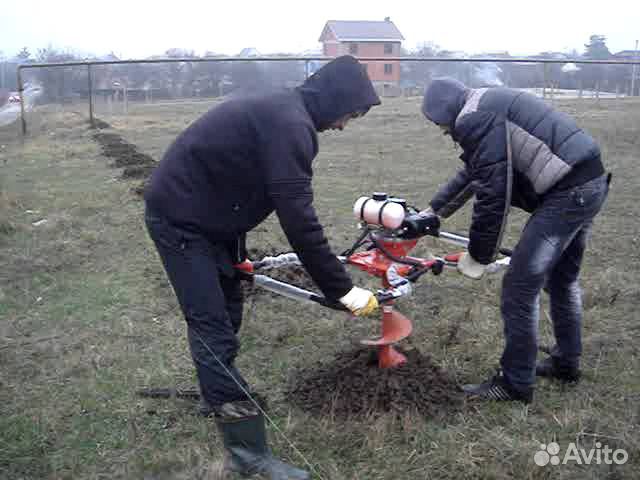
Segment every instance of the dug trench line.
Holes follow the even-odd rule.
[[[109,124],[97,118],[94,123],[97,130],[93,135],[93,139],[101,146],[103,155],[114,160],[112,166],[115,168],[123,168],[121,178],[129,180],[143,179],[142,183],[132,188],[133,193],[142,196],[146,182],[157,163],[151,156],[138,151],[137,146],[124,140],[120,134],[109,132],[104,132],[103,129],[111,128]]]

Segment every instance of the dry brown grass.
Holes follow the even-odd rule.
[[[141,221],[142,205],[99,151],[82,116],[59,107],[35,112],[33,135],[23,144],[14,141],[3,154],[7,164],[0,163],[6,220],[16,228],[0,237],[0,429],[0,478],[85,478],[208,478],[221,456],[220,441],[212,425],[194,414],[194,404],[183,400],[148,400],[135,397],[136,388],[147,386],[189,386],[195,383],[178,308]],[[607,165],[616,175],[605,211],[598,218],[582,275],[585,289],[584,381],[573,389],[542,380],[533,406],[486,404],[471,406],[440,421],[425,421],[412,415],[345,422],[302,412],[288,404],[284,389],[293,370],[325,358],[372,334],[376,322],[353,322],[339,314],[267,296],[247,303],[239,366],[257,390],[268,394],[275,423],[326,479],[503,478],[587,478],[636,479],[640,474],[639,289],[637,181],[639,170],[640,104],[633,101],[587,102],[562,104],[602,143]],[[315,171],[316,206],[335,250],[345,248],[356,234],[350,209],[357,196],[385,189],[422,206],[457,166],[456,152],[448,141],[421,119],[417,99],[389,100],[341,133],[323,134]],[[425,352],[460,382],[482,380],[496,364],[503,346],[498,306],[500,278],[474,282],[449,274],[422,281],[413,297],[399,307],[414,320],[415,332],[406,344]],[[177,133],[207,107],[203,105],[149,107],[133,105],[128,116],[105,117],[117,133],[156,159]],[[598,441],[630,452],[628,465],[571,465],[541,468],[532,463],[539,444],[554,440],[565,446],[573,440],[589,448]],[[287,250],[286,240],[273,217],[250,235],[250,247],[266,250]],[[272,430],[273,447],[278,454],[301,466],[301,458]],[[506,242],[513,245],[526,216],[513,214]],[[447,222],[449,230],[465,231],[469,209]],[[429,239],[420,249],[442,253],[448,249]],[[548,319],[541,318],[542,343],[551,341]],[[358,282],[374,287],[377,283],[357,273]],[[39,227],[31,225],[40,218],[48,221]]]

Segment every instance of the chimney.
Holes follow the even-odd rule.
[[[384,18],[385,23],[386,22],[390,22],[391,20],[389,16],[388,16]]]

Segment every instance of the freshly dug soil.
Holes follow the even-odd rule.
[[[157,163],[152,157],[146,154],[139,152],[136,145],[129,143],[116,133],[104,132],[99,129],[111,127],[107,123],[95,118],[94,123],[98,131],[93,134],[93,139],[101,145],[103,154],[107,157],[114,159],[113,166],[117,168],[123,168],[123,170],[121,178],[129,180],[140,179],[142,180],[139,184],[132,187],[131,192],[141,197],[143,195],[146,184],[151,174]]]
[[[147,179],[155,167],[155,164],[145,164],[143,165],[132,165],[124,168],[122,175],[122,178],[127,179]]]
[[[92,136],[101,145],[103,153],[106,157],[113,158],[115,167],[120,168],[135,165],[153,165],[157,162],[151,157],[138,151],[136,146],[126,141],[118,134],[99,131]]]
[[[319,292],[317,287],[303,267],[298,265],[292,265],[279,268],[274,268],[257,271],[256,273],[264,274],[275,279],[297,286],[304,289]],[[254,287],[250,282],[243,282],[243,286],[245,297],[256,295],[268,295],[279,296],[276,294],[265,290],[258,287]],[[277,256],[280,252],[277,253],[260,249],[248,249],[248,258],[253,261],[260,260],[267,256]]]
[[[99,129],[104,129],[111,128],[110,124],[98,118],[94,118],[93,124],[92,128]]]
[[[460,409],[464,403],[462,394],[451,377],[436,365],[428,355],[424,355],[417,349],[402,351],[409,361],[400,367],[389,369],[380,369],[377,364],[377,356],[376,349],[358,347],[354,350],[340,352],[329,362],[320,362],[297,371],[292,378],[286,397],[290,403],[304,411],[320,416],[329,415],[337,419],[377,417],[381,414],[391,412],[399,415],[413,411],[427,418],[442,417]]]

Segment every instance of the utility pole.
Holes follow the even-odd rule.
[[[631,96],[635,96],[635,83],[637,67],[638,65],[633,63],[632,68],[631,89]],[[634,60],[638,62],[638,40],[636,40],[635,47],[635,51]]]

